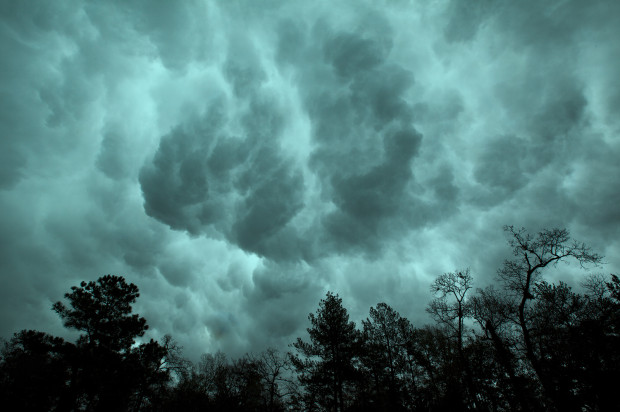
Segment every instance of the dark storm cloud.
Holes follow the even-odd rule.
[[[490,190],[489,195],[489,201],[496,202],[500,202],[509,197],[517,190],[528,184],[530,176],[537,170],[526,166],[530,152],[527,147],[529,142],[525,139],[521,139],[515,136],[503,136],[494,139],[485,147],[483,152],[475,164],[474,175],[477,181],[484,185]],[[510,160],[505,158],[506,152],[511,154]]]
[[[618,175],[617,168],[605,160],[600,149],[616,154],[618,146],[598,136],[597,116],[610,110],[610,106],[600,106],[597,101],[609,95],[609,91],[598,89],[599,81],[615,83],[611,77],[586,76],[593,66],[589,56],[592,51],[591,43],[606,49],[603,67],[607,67],[617,56],[617,47],[608,47],[606,40],[610,34],[612,16],[618,15],[618,5],[609,2],[592,7],[583,2],[567,2],[550,9],[538,2],[496,2],[491,5],[462,5],[455,2],[446,10],[450,17],[443,33],[450,42],[466,42],[494,47],[491,61],[492,95],[499,103],[502,134],[477,136],[481,144],[473,169],[473,177],[481,185],[467,190],[467,199],[485,209],[499,207],[503,204],[512,209],[504,219],[518,220],[526,226],[539,227],[547,225],[570,226],[572,222],[585,225],[584,216],[575,212],[583,207],[582,198],[571,190],[573,180],[583,172],[591,176],[592,160],[599,159],[606,170],[607,179],[596,179],[593,187],[605,190]],[[610,216],[605,210],[611,205],[610,196],[602,196],[607,200],[597,206],[595,214]],[[492,109],[489,105],[487,116],[488,129],[497,128]],[[491,42],[487,39],[491,32],[496,36]],[[501,44],[503,49],[494,48]]]
[[[200,133],[200,131],[186,131],[178,128],[162,139],[151,164],[141,170],[140,181],[145,200],[145,210],[147,214],[167,224],[173,229],[186,230],[193,234],[199,233],[203,219],[208,223],[212,210],[219,210],[218,205],[209,205],[205,204],[208,200],[208,190],[205,169],[207,157],[207,147],[201,142],[194,139],[192,133]]]
[[[268,261],[264,266],[257,267],[252,274],[253,288],[244,291],[246,300],[244,309],[253,313],[253,323],[248,325],[248,333],[253,341],[260,342],[262,346],[282,346],[288,344],[287,338],[299,329],[299,318],[307,318],[307,307],[312,307],[316,296],[320,296],[322,292],[321,281],[322,273],[303,264],[277,264]],[[283,312],[282,308],[287,308]]]
[[[126,144],[126,137],[119,134],[120,133],[112,130],[105,133],[101,144],[101,148],[98,156],[96,165],[105,175],[112,179],[119,179],[125,177],[128,173],[128,169],[127,165],[128,161],[127,157],[128,148]]]
[[[376,246],[379,226],[383,224],[385,220],[406,210],[406,204],[414,200],[406,195],[407,184],[412,177],[410,166],[411,159],[416,154],[421,136],[414,130],[401,130],[390,136],[385,138],[384,158],[382,163],[371,168],[364,174],[344,177],[338,176],[335,170],[332,175],[333,200],[340,210],[325,217],[328,232],[336,238],[331,246],[337,249],[343,244],[367,244]]]
[[[5,57],[0,60],[0,72],[4,80],[0,89],[0,119],[3,129],[3,137],[0,141],[0,188],[12,188],[23,175],[23,170],[27,165],[29,146],[34,144],[36,135],[43,123],[41,120],[33,121],[28,117],[34,110],[38,111],[36,118],[45,116],[45,109],[36,104],[38,99],[36,93],[32,93],[28,86],[29,82],[36,81],[42,77],[49,81],[51,76],[49,72],[40,73],[37,68],[45,62],[45,57],[31,52],[38,47],[62,47],[57,37],[50,39],[45,38],[46,26],[44,6],[33,12],[30,18],[25,12],[28,5],[3,3],[0,7],[4,23],[1,28],[0,49]],[[23,62],[32,56],[36,59],[29,64]]]
[[[494,2],[491,0],[482,0],[484,1],[469,2],[451,1],[446,8],[446,14],[448,17],[443,33],[447,42],[461,42],[470,41],[474,38],[478,31],[479,27],[496,8],[500,2]]]
[[[272,344],[284,348],[307,327],[305,321],[327,289],[340,292],[355,321],[367,317],[368,307],[384,300],[420,325],[433,276],[470,265],[478,285],[492,283],[495,270],[508,253],[501,225],[527,226],[532,231],[551,226],[568,227],[574,235],[607,256],[610,272],[619,266],[620,217],[618,213],[620,78],[616,74],[620,59],[620,2],[587,2],[445,1],[433,2],[182,2],[3,2],[0,6],[0,123],[4,129],[0,144],[0,272],[3,278],[0,329],[4,337],[22,327],[61,332],[60,322],[48,307],[73,285],[106,273],[119,273],[141,287],[137,311],[148,318],[153,338],[171,332],[195,360],[203,352],[221,349],[235,355]]]
[[[421,136],[411,124],[412,112],[402,96],[413,82],[413,75],[399,66],[385,63],[391,48],[391,40],[384,35],[367,38],[351,32],[334,32],[333,28],[327,28],[328,35],[322,43],[308,45],[305,54],[320,58],[301,73],[308,78],[321,79],[329,88],[317,87],[316,83],[300,84],[303,93],[309,93],[306,105],[311,106],[311,120],[315,128],[311,137],[318,145],[311,154],[311,169],[318,171],[324,198],[329,198],[339,209],[324,216],[324,230],[307,230],[288,224],[303,207],[304,182],[300,171],[285,159],[275,145],[281,138],[285,116],[261,88],[267,79],[254,50],[246,41],[233,38],[223,72],[239,105],[247,108],[235,118],[201,121],[203,126],[188,132],[177,131],[163,138],[152,163],[145,166],[141,175],[147,213],[174,228],[197,234],[211,226],[243,249],[273,259],[307,259],[313,256],[323,256],[348,245],[369,250],[381,245],[379,237],[388,235],[389,220],[404,213],[400,205],[410,200],[405,190],[412,177],[410,162],[416,154]],[[216,136],[227,122],[240,126],[241,136],[236,140]],[[323,250],[315,250],[315,239],[322,239]],[[229,203],[220,203],[224,197],[236,198]],[[233,148],[229,140],[243,146]],[[350,165],[345,171],[340,168],[345,163]]]
[[[310,167],[320,179],[322,197],[330,200],[338,209],[322,217],[324,232],[320,234],[326,248],[322,255],[332,250],[345,251],[349,248],[365,251],[377,251],[398,232],[393,221],[408,215],[407,205],[415,202],[408,190],[414,179],[411,170],[411,161],[416,156],[422,137],[412,123],[414,112],[404,95],[415,81],[411,72],[387,60],[392,48],[391,31],[369,30],[357,32],[341,31],[322,22],[313,28],[314,42],[305,49],[307,59],[318,58],[317,64],[303,69],[303,76],[307,77],[301,84],[304,101],[312,123],[312,138],[316,145],[310,156]],[[299,41],[310,36],[301,34],[299,28],[284,24],[279,50],[286,59],[288,52],[293,52],[286,41]],[[303,53],[295,49],[297,59]]]
[[[140,180],[145,199],[145,210],[149,215],[178,230],[185,230],[194,235],[214,230],[223,235],[243,249],[268,257],[284,255],[278,244],[274,245],[269,241],[278,236],[303,205],[302,197],[304,186],[302,176],[292,163],[281,155],[273,139],[280,131],[278,115],[272,111],[271,102],[251,103],[249,110],[242,118],[243,137],[229,136],[224,129],[225,120],[215,107],[207,115],[188,126],[180,127],[163,137],[152,161],[148,162],[141,171]]]
[[[323,49],[325,60],[332,65],[335,72],[341,79],[351,79],[362,75],[384,62],[390,48],[391,44],[383,45],[372,39],[363,38],[357,34],[344,32],[327,39],[324,44]]]
[[[279,232],[295,215],[302,206],[301,198],[303,187],[302,177],[284,165],[273,166],[278,162],[277,158],[273,158],[267,153],[260,153],[265,170],[261,170],[260,166],[255,170],[249,170],[245,172],[253,188],[238,209],[238,218],[233,226],[233,232],[238,245],[246,250],[255,251],[260,254],[269,256],[270,252],[269,245],[263,242]],[[268,181],[252,182],[256,177],[268,175]]]

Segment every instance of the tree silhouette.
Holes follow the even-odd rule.
[[[362,321],[363,329],[362,333],[363,341],[361,360],[370,381],[371,406],[376,409],[387,410],[403,410],[406,406],[406,399],[407,380],[411,381],[408,371],[408,364],[405,351],[406,341],[411,337],[408,333],[410,329],[408,321],[386,303],[378,303],[375,308],[370,308],[370,317]]]
[[[291,345],[295,353],[281,354],[274,349],[230,360],[224,353],[204,354],[198,366],[181,357],[181,349],[168,334],[159,342],[141,340],[148,327],[145,319],[131,311],[140,291],[120,276],[104,276],[95,281],[81,283],[65,295],[66,303],[57,302],[52,306],[66,327],[82,332],[74,344],[42,332],[24,330],[16,334],[0,349],[0,399],[5,410],[166,411],[272,411],[295,410],[349,411],[411,410],[542,411],[593,411],[620,410],[620,399],[614,391],[620,386],[620,277],[598,275],[587,278],[580,293],[564,282],[548,283],[543,277],[545,268],[570,259],[583,265],[601,263],[601,257],[582,244],[572,241],[565,229],[545,230],[535,235],[506,226],[513,255],[498,271],[499,286],[471,292],[473,280],[468,270],[442,274],[430,287],[435,298],[427,309],[436,323],[415,327],[385,302],[372,307],[359,332],[338,295],[328,291],[315,313],[310,313],[309,341],[299,338]],[[468,316],[473,319],[472,330],[466,330]]]
[[[493,356],[495,361],[501,368],[496,377],[489,379],[500,383],[496,387],[492,403],[510,405],[513,410],[527,411],[542,410],[543,408],[538,399],[537,394],[530,379],[523,372],[518,358],[512,350],[520,339],[513,333],[513,305],[506,293],[498,290],[493,287],[489,287],[483,290],[479,290],[472,300],[473,316],[480,326],[484,334],[479,337],[480,345],[490,344],[493,349]]]
[[[137,345],[134,339],[144,335],[147,328],[146,319],[132,313],[132,305],[139,295],[137,286],[127,283],[122,277],[108,275],[93,281],[75,286],[65,296],[69,302],[69,307],[58,301],[52,307],[61,317],[65,326],[84,332],[74,344],[37,331],[21,331],[3,349],[0,365],[3,399],[16,410],[84,410],[101,411],[134,409],[142,410],[154,405],[171,377],[169,365],[173,363],[174,347],[165,338],[163,346],[152,340]],[[25,395],[31,392],[35,395]]]
[[[61,302],[56,302],[53,307],[63,320],[64,326],[84,332],[77,341],[75,354],[71,362],[70,390],[75,401],[74,407],[92,410],[125,410],[131,405],[138,409],[154,398],[155,388],[160,387],[169,380],[169,372],[162,368],[162,362],[166,357],[167,349],[154,341],[135,345],[135,339],[144,335],[148,327],[145,319],[136,314],[132,314],[132,305],[139,296],[138,287],[119,276],[107,275],[94,281],[84,282],[71,288],[71,293],[64,294],[70,305],[66,306]]]
[[[145,319],[136,314],[131,315],[132,305],[139,296],[138,287],[133,284],[128,284],[121,276],[106,275],[94,281],[81,283],[79,287],[71,287],[72,292],[65,294],[65,298],[69,300],[70,308],[66,307],[62,302],[56,302],[53,307],[63,320],[64,326],[84,332],[80,339],[80,344],[105,348],[117,352],[128,351],[135,342],[135,338],[143,336],[148,327]]]
[[[468,268],[467,270],[445,273],[437,277],[431,285],[431,292],[435,295],[440,294],[427,306],[427,311],[436,321],[440,322],[453,329],[457,338],[457,347],[460,355],[462,355],[463,343],[463,330],[465,317],[469,315],[470,309],[465,300],[467,293],[473,286],[473,279]]]
[[[468,268],[467,270],[445,273],[437,277],[430,287],[432,293],[439,296],[431,301],[426,310],[438,322],[453,330],[456,337],[456,344],[458,356],[457,370],[462,377],[465,385],[458,385],[464,387],[459,389],[460,392],[464,392],[465,386],[469,392],[469,396],[462,396],[463,400],[472,402],[472,406],[475,406],[475,390],[473,387],[473,381],[463,349],[464,327],[464,320],[470,313],[470,306],[466,301],[467,292],[473,288],[473,279]]]
[[[308,314],[312,326],[307,329],[310,337],[310,342],[306,342],[299,338],[292,346],[297,350],[297,354],[291,356],[292,363],[300,374],[300,379],[306,390],[306,403],[311,410],[315,404],[326,409],[336,411],[343,411],[350,401],[344,397],[349,393],[355,381],[355,375],[354,360],[357,356],[358,336],[354,322],[349,321],[349,316],[342,304],[342,298],[328,291],[326,298],[321,300],[316,314]]]
[[[286,373],[290,366],[290,360],[275,348],[268,348],[257,356],[250,357],[257,366],[258,371],[265,389],[265,406],[264,410],[269,411],[276,411],[284,409],[283,397],[286,393],[282,393],[281,388],[287,386],[291,380],[287,378]]]
[[[566,395],[553,389],[553,385],[541,364],[542,358],[548,354],[537,352],[532,341],[526,308],[528,301],[534,299],[533,290],[534,285],[540,278],[544,268],[573,257],[582,267],[587,264],[599,264],[602,260],[601,256],[593,252],[584,244],[571,239],[569,233],[566,229],[546,229],[534,236],[530,234],[523,228],[518,230],[511,226],[505,226],[504,230],[509,236],[508,244],[512,247],[514,259],[505,260],[503,265],[498,271],[498,277],[503,284],[506,290],[512,293],[517,303],[516,308],[517,320],[522,336],[526,356],[541,383],[546,394],[556,406],[565,403]]]
[[[539,366],[552,393],[562,396],[555,406],[562,410],[572,410],[593,409],[598,404],[606,404],[612,409],[620,409],[620,402],[615,396],[611,395],[620,383],[620,359],[617,348],[620,347],[620,339],[614,330],[613,317],[618,315],[618,308],[614,306],[610,293],[602,297],[575,293],[566,283],[552,284],[543,281],[538,283],[534,289],[535,298],[530,311],[530,331],[535,353],[540,357]]]
[[[51,410],[66,403],[69,395],[67,382],[71,376],[70,360],[76,347],[60,338],[51,336],[45,333],[31,330],[24,330],[16,334],[2,349],[0,367],[0,399],[5,410]]]

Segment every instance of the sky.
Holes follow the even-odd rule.
[[[190,359],[219,350],[234,356],[272,346],[285,350],[309,325],[307,317],[329,290],[340,295],[354,322],[366,318],[370,307],[385,301],[419,327],[430,321],[424,309],[432,297],[428,286],[439,274],[469,267],[478,288],[493,284],[502,261],[511,256],[503,226],[525,227],[531,232],[560,226],[605,257],[605,266],[583,269],[574,263],[549,271],[547,279],[577,285],[586,274],[620,272],[620,3],[616,1],[403,0],[297,1],[0,1],[0,336],[7,338],[21,329],[35,329],[71,338],[50,306],[81,281],[115,273],[138,285],[141,295],[134,307],[150,324],[148,338],[172,334]]]

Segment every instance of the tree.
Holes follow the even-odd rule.
[[[372,403],[373,408],[385,410],[399,410],[404,409],[405,405],[406,383],[405,383],[407,364],[405,348],[409,335],[403,332],[409,329],[401,323],[408,321],[386,303],[378,303],[375,308],[370,307],[370,317],[362,321],[363,327],[362,337],[363,347],[361,361],[370,377],[373,398]]]
[[[71,376],[70,360],[74,351],[74,346],[61,338],[52,336],[45,333],[32,330],[24,330],[16,334],[10,341],[5,343],[0,355],[0,399],[5,410],[52,410],[66,403],[70,395],[67,383]]]
[[[194,411],[213,410],[213,403],[208,393],[207,384],[206,380],[203,374],[199,372],[195,366],[192,365],[181,371],[176,384],[169,388],[166,392],[164,398],[159,404],[159,408],[154,408],[154,410],[165,411],[175,410],[184,411]]]
[[[497,388],[494,394],[500,396],[490,400],[496,404],[507,403],[513,410],[530,411],[543,410],[532,388],[532,383],[528,376],[519,367],[519,361],[511,349],[516,345],[517,339],[513,332],[512,313],[514,312],[509,298],[504,292],[488,286],[485,290],[479,290],[471,300],[473,316],[480,326],[484,334],[478,338],[483,342],[490,342],[495,360],[502,370],[495,379]]]
[[[612,299],[615,300],[616,304],[620,304],[620,279],[617,275],[613,274],[610,274],[611,278],[612,278],[610,282],[606,282],[606,285],[608,289]]]
[[[155,409],[155,405],[160,403],[169,383],[171,371],[175,371],[179,377],[185,374],[186,362],[180,358],[180,349],[169,336],[165,336],[161,344],[153,340],[136,345],[135,339],[144,335],[148,327],[144,318],[132,313],[132,305],[139,295],[137,286],[127,283],[123,277],[107,275],[90,282],[81,282],[80,286],[74,286],[65,296],[69,302],[68,306],[58,301],[52,307],[61,317],[65,326],[83,332],[75,344],[67,342],[60,338],[36,331],[23,331],[15,335],[2,349],[0,360],[0,396],[10,410],[85,410],[94,411]]]
[[[433,300],[426,309],[436,321],[452,329],[456,336],[456,342],[458,357],[458,361],[457,368],[463,377],[469,392],[469,400],[475,408],[475,391],[472,379],[464,353],[463,347],[464,329],[464,320],[470,313],[470,307],[466,301],[466,296],[468,292],[473,286],[473,279],[468,268],[467,270],[445,273],[437,277],[430,287],[432,293],[439,296]],[[463,396],[464,401],[467,398]]]
[[[65,298],[69,300],[70,308],[66,307],[62,302],[56,302],[53,306],[53,310],[57,312],[63,320],[65,326],[85,332],[78,343],[105,348],[117,352],[128,351],[135,342],[135,338],[143,336],[148,327],[145,319],[136,314],[131,315],[132,305],[139,296],[138,287],[133,284],[127,284],[124,278],[119,276],[106,275],[88,283],[82,281],[79,287],[73,286],[70,293],[65,294]]]
[[[417,370],[415,389],[414,409],[434,411],[448,410],[453,411],[463,410],[462,376],[457,367],[457,355],[451,331],[444,326],[427,325],[421,328],[414,328],[407,343],[407,351],[412,357],[415,364],[420,366]]]
[[[56,302],[53,307],[63,320],[64,326],[84,332],[77,341],[75,355],[71,361],[71,371],[70,389],[75,399],[75,408],[94,410],[125,410],[132,404],[135,409],[139,409],[152,401],[154,388],[160,387],[170,379],[169,371],[161,367],[167,356],[167,349],[154,340],[135,346],[135,339],[142,336],[148,328],[145,319],[136,314],[132,314],[132,305],[139,296],[138,287],[119,276],[106,275],[94,281],[81,283],[71,288],[71,293],[64,294],[69,303],[69,308],[61,302]]]
[[[432,293],[439,296],[432,301],[427,308],[427,312],[437,321],[445,325],[454,330],[457,338],[457,348],[461,357],[463,350],[463,330],[465,317],[469,315],[470,308],[466,303],[466,297],[467,293],[473,286],[473,279],[468,268],[467,270],[445,273],[437,277],[430,287]]]
[[[530,310],[530,327],[532,342],[536,352],[540,357],[540,367],[552,392],[562,396],[557,405],[561,410],[599,410],[604,407],[616,410],[620,408],[620,400],[612,394],[620,384],[620,341],[615,329],[613,320],[620,312],[612,300],[610,290],[604,295],[596,294],[592,295],[575,293],[566,283],[552,284],[543,281],[536,284],[534,290],[535,299]]]
[[[162,340],[163,345],[152,339],[148,343],[143,343],[132,349],[124,361],[126,365],[130,366],[133,373],[135,384],[135,398],[133,402],[135,410],[141,410],[145,407],[150,407],[161,403],[167,389],[167,385],[171,377],[171,371],[175,371],[178,375],[180,369],[185,362],[179,359],[178,348],[167,334]]]
[[[355,374],[354,361],[357,356],[358,336],[354,322],[350,321],[347,311],[342,305],[342,298],[328,291],[326,298],[321,300],[316,314],[308,314],[312,326],[307,329],[310,339],[309,343],[300,338],[292,345],[298,352],[290,355],[291,362],[300,374],[299,378],[306,390],[306,401],[308,409],[314,409],[316,405],[325,410],[343,411],[348,403],[345,396],[355,380]]]
[[[517,322],[521,332],[525,355],[541,383],[544,391],[556,407],[566,399],[566,395],[554,390],[549,376],[544,371],[541,364],[541,359],[549,354],[537,352],[532,341],[527,310],[528,301],[534,299],[533,289],[536,282],[540,280],[544,268],[570,258],[576,260],[583,267],[588,264],[598,265],[603,259],[584,244],[571,239],[569,233],[566,229],[555,229],[543,230],[534,236],[530,234],[523,228],[518,230],[511,226],[505,226],[504,230],[509,236],[508,244],[512,247],[514,258],[506,261],[498,271],[498,277],[506,289],[515,298]]]
[[[286,394],[281,391],[281,386],[286,387],[291,380],[287,378],[286,373],[290,366],[290,360],[275,348],[269,348],[256,356],[250,357],[257,366],[259,374],[266,392],[265,406],[264,410],[269,411],[276,411],[284,409],[283,399]]]

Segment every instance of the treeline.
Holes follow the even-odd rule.
[[[436,323],[417,327],[384,302],[370,308],[369,316],[358,326],[351,321],[339,295],[329,292],[309,318],[308,335],[293,342],[288,353],[272,349],[230,360],[223,353],[205,354],[197,365],[183,358],[181,349],[169,335],[160,341],[136,342],[148,328],[145,319],[132,312],[132,305],[139,296],[138,288],[117,276],[106,275],[93,282],[83,282],[65,295],[68,306],[61,302],[52,305],[67,327],[82,332],[75,343],[37,331],[21,331],[3,346],[0,361],[0,394],[3,410],[182,411],[525,411],[597,411],[620,410],[620,397],[614,391],[620,389],[620,280],[616,275],[586,277],[583,282],[583,292],[578,293],[562,282],[555,284],[544,281],[544,269],[563,261],[573,260],[582,266],[599,264],[603,259],[583,244],[573,241],[565,229],[545,230],[535,235],[507,226],[506,231],[513,254],[498,270],[496,286],[475,290],[469,269],[439,275],[431,285],[433,299],[426,309]]]

